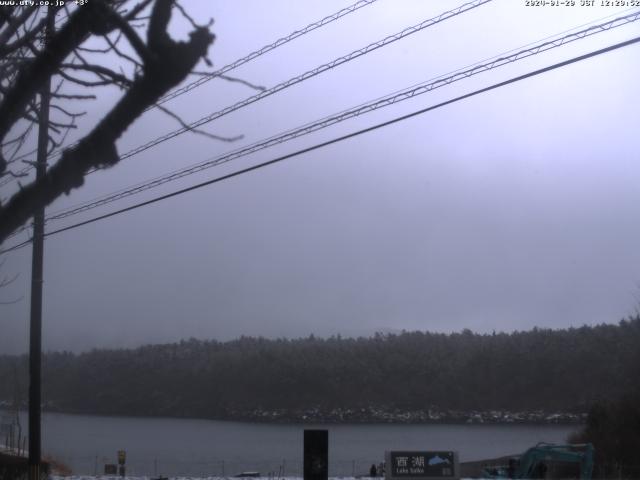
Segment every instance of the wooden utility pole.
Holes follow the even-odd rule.
[[[34,213],[32,263],[30,323],[29,388],[29,453],[28,457],[29,475],[29,480],[40,480],[41,452],[41,384],[42,314],[43,261],[44,239],[44,206]],[[47,155],[49,132],[49,118],[51,81],[49,77],[44,84],[40,96],[39,123],[36,169],[36,182],[45,175],[47,166]],[[50,6],[47,11],[47,22],[43,47],[46,51],[48,40],[54,29],[55,9]]]

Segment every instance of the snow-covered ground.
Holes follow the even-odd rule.
[[[228,477],[210,476],[206,477],[186,476],[170,476],[166,477],[150,476],[127,476],[123,478],[126,480],[154,480],[160,478],[170,480],[232,480],[238,477]],[[49,480],[124,480],[120,476],[103,476],[81,475],[63,476],[51,475]],[[257,480],[302,480],[302,477],[251,477]],[[371,477],[329,477],[329,480],[371,480]],[[471,479],[461,478],[461,480],[473,480]]]
[[[53,475],[49,477],[52,480],[123,480],[121,476],[101,476],[83,475],[61,476]],[[203,477],[181,476],[161,477],[169,480],[231,480],[236,477],[221,477],[217,476]],[[301,477],[251,477],[257,480],[302,480]],[[125,476],[124,480],[153,480],[159,477],[156,476]],[[341,480],[356,480],[356,477],[329,477],[330,479]],[[363,480],[363,477],[358,477],[358,480]],[[369,476],[365,478],[369,480]]]

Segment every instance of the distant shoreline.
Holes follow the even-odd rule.
[[[488,411],[465,411],[430,408],[425,410],[389,410],[377,407],[366,408],[321,410],[317,408],[313,409],[289,411],[285,410],[275,410],[230,411],[228,417],[233,420],[261,423],[295,423],[358,424],[506,424],[577,425],[586,423],[587,413],[529,411],[518,412],[494,410]]]
[[[160,418],[203,420],[283,425],[288,424],[313,425],[321,424],[334,425],[492,425],[585,425],[587,413],[548,413],[540,411],[528,412],[462,412],[432,413],[428,411],[394,412],[375,411],[343,412],[290,412],[280,411],[234,412],[229,414],[209,417],[184,415],[133,413],[75,411],[44,407],[42,413],[95,416],[104,417]],[[9,412],[6,406],[0,405],[0,412]],[[26,414],[27,410],[24,406],[20,411]]]
[[[238,417],[229,417],[225,418],[216,418],[211,420],[243,422],[248,423],[285,424],[320,424],[361,425],[474,425],[582,425],[586,424],[586,420],[581,419],[560,419],[556,421],[538,420],[530,420],[528,419],[515,421],[499,420],[491,420],[484,421],[453,418],[444,418],[436,420],[430,419],[380,419],[374,418],[352,419],[337,419],[329,417],[309,419],[302,419],[298,417],[286,418]]]

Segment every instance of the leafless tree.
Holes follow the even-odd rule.
[[[207,25],[198,25],[175,0],[92,0],[87,2],[69,2],[57,7],[0,7],[0,181],[24,175],[27,140],[37,129],[40,93],[47,81],[51,80],[52,116],[49,126],[49,151],[60,149],[69,130],[76,127],[86,101],[96,97],[89,89],[106,86],[116,86],[123,91],[121,98],[87,135],[61,152],[56,162],[48,167],[41,180],[32,181],[0,204],[0,245],[13,232],[27,222],[37,208],[47,206],[57,198],[82,185],[89,170],[112,167],[119,162],[116,142],[141,114],[171,89],[183,81],[206,56],[214,37]],[[189,41],[176,41],[168,34],[168,25],[174,9],[192,24]],[[55,15],[56,25],[54,29],[47,29],[48,15]],[[114,68],[114,58],[119,58],[119,65]]]

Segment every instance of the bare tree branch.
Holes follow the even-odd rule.
[[[153,0],[143,0],[143,1],[136,5],[124,18],[128,21],[133,20],[137,20],[136,16],[141,12],[149,5],[150,5]]]
[[[155,104],[155,106],[165,113],[178,121],[182,127],[194,133],[202,135],[212,139],[227,142],[234,142],[242,139],[245,135],[240,135],[232,137],[225,137],[213,134],[193,127],[189,125],[180,117],[176,114],[165,107],[159,104]]]
[[[24,296],[22,295],[16,299],[8,301],[0,301],[0,305],[7,305],[14,304],[18,303],[24,299]]]
[[[150,56],[150,53],[147,47],[137,33],[126,20],[121,17],[117,13],[113,12],[112,17],[113,22],[114,22],[127,39],[136,52],[140,57],[144,64],[153,60]]]
[[[0,39],[0,56],[8,55],[32,42],[37,36],[43,32],[46,24],[46,18],[43,18],[40,22],[37,27],[29,31],[23,36],[14,42],[10,44],[6,44],[2,47],[2,42]]]
[[[257,85],[243,79],[226,75],[222,74],[224,75],[216,75],[220,78],[227,81],[240,83],[253,89],[260,91],[265,91],[266,87],[259,85]]]
[[[117,46],[118,40],[120,37],[119,35],[116,41],[112,41],[106,34],[104,37],[109,46],[111,50],[115,52],[117,55],[133,64],[137,68],[142,68],[142,64],[135,59],[128,55],[122,52]]]
[[[28,19],[31,15],[37,12],[37,9],[33,9],[25,8],[22,13],[15,17],[15,18],[10,15],[6,15],[3,9],[0,9],[0,12],[2,12],[2,16],[7,25],[6,29],[0,33],[0,45],[6,45],[8,42],[15,34],[18,30]]]
[[[124,132],[144,111],[148,106],[155,104],[160,97],[184,80],[200,60],[205,57],[214,37],[205,26],[193,29],[187,42],[175,42],[168,34],[167,29],[171,16],[173,0],[156,0],[153,6],[148,29],[142,68],[120,100],[89,134],[72,147],[65,150],[56,164],[52,166],[40,180],[33,182],[11,197],[6,205],[0,207],[0,243],[29,219],[35,210],[46,206],[63,194],[67,194],[84,183],[84,177],[89,170],[114,166],[119,160],[115,144]],[[109,28],[121,28],[120,21],[121,17],[99,0],[94,1],[73,12],[67,24],[59,31],[26,71],[40,75],[52,75],[59,69],[65,58],[79,46],[89,32],[104,35]],[[28,93],[23,94],[18,98],[13,98],[15,91],[5,97],[0,104],[0,140],[5,136],[8,129],[23,112],[43,81],[34,79],[27,86]],[[93,18],[89,19],[79,14],[91,11],[87,5],[94,5]],[[82,24],[81,19],[92,22],[90,26]],[[70,98],[57,93],[55,98]],[[75,26],[73,33],[69,26],[72,22]],[[19,78],[25,75],[24,69]]]
[[[8,277],[6,276],[1,279],[0,280],[0,288],[6,287],[7,286],[14,282],[19,276],[20,275],[16,273],[13,277]]]
[[[60,67],[68,69],[81,70],[93,73],[100,76],[109,77],[106,81],[111,84],[115,83],[124,86],[130,86],[133,82],[133,81],[124,76],[105,67],[98,65],[93,65],[85,64],[81,65],[64,63]]]
[[[97,81],[93,81],[83,80],[75,77],[67,73],[62,70],[56,73],[72,83],[82,86],[87,87],[107,86],[113,84],[113,82],[106,80]]]
[[[56,98],[65,99],[85,100],[89,99],[93,100],[97,98],[95,95],[89,94],[68,94],[52,93],[52,97]]]
[[[65,58],[76,48],[90,32],[93,25],[97,20],[107,9],[103,1],[97,0],[88,3],[74,12],[62,29],[55,33],[41,53],[31,62],[25,65],[21,70],[13,86],[5,96],[0,104],[0,141],[2,141],[11,127],[18,119],[30,101],[42,87],[46,79],[51,77]],[[0,173],[6,169],[6,162],[0,153]]]

